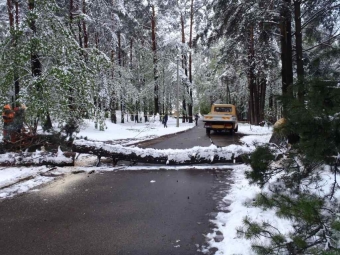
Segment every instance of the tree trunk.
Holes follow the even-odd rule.
[[[183,110],[182,119],[182,123],[185,123],[187,116],[186,104],[185,95],[186,91],[184,87],[183,92],[183,97],[182,106]],[[181,23],[182,41],[182,45],[186,44],[185,43],[185,37],[184,22],[184,18],[182,13],[181,15]],[[187,63],[186,54],[182,53],[182,67],[185,71],[185,75],[187,76],[187,69],[186,65]]]
[[[254,52],[254,30],[253,26],[251,26],[249,35],[248,58],[249,71],[248,78],[249,99],[248,105],[249,111],[248,115],[249,117],[250,124],[256,124],[255,117],[255,97],[254,93],[255,93],[256,80],[254,72],[255,71]]]
[[[189,81],[191,85],[190,89],[189,87],[189,91],[190,101],[188,106],[189,114],[189,123],[193,123],[193,104],[192,85],[192,43],[193,25],[193,20],[194,12],[193,8],[194,0],[191,0],[190,21],[190,27],[189,46],[189,51],[190,49],[189,56]]]
[[[17,44],[17,40],[15,30],[17,27],[18,29],[18,4],[19,3],[15,2],[15,9],[16,17],[15,15],[16,24],[16,28],[14,26],[14,10],[12,0],[7,0],[7,6],[9,21],[11,37],[11,46],[14,48],[16,48]],[[14,98],[12,98],[12,107],[16,106],[14,101],[15,101],[19,94],[20,87],[19,86],[19,78],[16,72],[16,62],[14,59],[14,68],[13,66],[14,72],[13,76],[14,88]]]
[[[70,0],[69,5],[69,24],[70,30],[73,35],[75,40],[77,40],[77,38],[72,26],[73,22],[73,17],[74,5],[74,1],[72,0]]]
[[[35,76],[40,76],[41,74],[41,63],[35,45],[34,46],[31,53],[31,61],[32,75]],[[30,17],[29,21],[30,27],[33,33],[33,37],[35,36],[36,32],[35,18],[34,17]],[[35,0],[29,0],[29,9],[32,13],[33,12],[35,3]],[[41,90],[40,86],[37,90]]]
[[[82,22],[78,21],[78,34],[79,44],[80,48],[83,48],[82,33],[83,35],[82,30],[81,23]]]
[[[39,154],[35,153],[25,152],[25,154],[21,153],[13,153],[10,158],[5,154],[0,154],[0,166],[4,167],[15,166],[40,166],[44,165],[57,166],[63,167],[64,166],[74,166],[75,152],[64,152],[64,156],[58,156],[54,153],[46,152],[42,152]]]
[[[260,95],[259,86],[260,88],[259,80],[261,80],[257,77],[254,77],[254,83],[253,98],[253,102],[254,102],[253,106],[254,110],[253,109],[254,115],[253,120],[254,120],[253,124],[258,125],[259,123],[259,100]]]
[[[13,11],[12,0],[7,0],[7,7],[9,18],[10,29],[14,29],[14,18]]]
[[[131,71],[133,67],[133,38],[131,38],[130,41],[130,62],[129,67]]]
[[[267,84],[267,79],[263,77],[260,80],[260,86],[261,92],[260,103],[259,122],[261,122],[265,120],[265,116],[264,112],[265,108],[266,90]]]
[[[31,52],[31,66],[32,76],[37,77],[41,76],[42,70],[42,66],[39,57],[38,52],[38,48],[37,50],[36,45],[33,45]],[[36,33],[35,16],[32,14],[35,7],[35,0],[29,0],[28,5],[30,13],[29,22],[29,26],[33,33],[33,37],[35,37]],[[46,114],[46,120],[44,124],[43,123],[44,130],[50,130],[52,127],[52,123],[48,110],[47,110],[45,114]],[[39,94],[40,96],[42,92],[42,88],[40,83],[38,83],[37,88],[36,88]],[[33,127],[37,127],[37,123],[35,123]],[[45,100],[42,98],[40,98],[40,100]],[[38,121],[39,117],[39,115],[37,119]]]
[[[304,92],[304,68],[303,57],[302,38],[301,17],[301,0],[294,0],[294,7],[295,13],[294,18],[295,16],[295,29],[296,55],[297,68],[298,86],[298,98],[300,102],[303,102]]]
[[[117,35],[118,37],[118,64],[121,68],[122,64],[122,60],[121,43],[121,35],[119,31]],[[121,123],[124,123],[124,99],[122,94],[124,93],[121,91],[120,99],[121,99],[120,105],[121,113]],[[119,75],[120,77],[120,74]]]
[[[15,15],[16,25],[16,29],[20,28],[19,27],[19,4],[17,0],[15,3],[15,9],[16,17]]]
[[[73,152],[97,155],[99,160],[102,157],[107,157],[112,158],[115,164],[121,160],[133,162],[150,163],[158,164],[175,165],[199,164],[206,163],[212,164],[215,163],[239,163],[243,162],[242,155],[238,149],[238,156],[234,157],[234,151],[226,149],[227,150],[217,150],[213,149],[209,150],[198,148],[195,152],[191,149],[178,150],[169,157],[168,153],[165,151],[153,149],[146,149],[149,150],[141,153],[140,148],[137,149],[132,147],[123,147],[119,145],[110,145],[99,142],[92,142],[79,140],[73,143],[72,148]],[[246,154],[245,150],[244,154]]]
[[[110,112],[111,122],[115,124],[117,123],[116,109],[118,108],[117,105],[117,98],[113,87],[112,90],[110,100]],[[112,80],[114,80],[114,75],[115,57],[115,53],[113,48],[111,51],[112,73]],[[114,15],[112,15],[112,20],[114,24]],[[114,6],[114,0],[112,1],[112,5]],[[113,25],[112,30],[114,30],[114,26]],[[82,5],[85,6],[85,3]],[[86,35],[87,41],[88,39]],[[83,0],[84,2],[86,1],[84,0]]]
[[[263,122],[265,119],[265,112],[264,114],[265,107],[266,93],[267,83],[267,79],[265,74],[263,70],[259,70],[259,88],[258,86],[259,91],[259,95],[258,102],[259,100],[258,119],[258,123]],[[263,46],[260,48],[266,48],[270,47],[269,42],[268,30],[264,27],[264,23],[261,21],[259,24],[260,34],[259,38],[260,44]],[[268,66],[268,62],[265,56],[261,59],[262,63],[261,66],[265,67]],[[264,2],[261,2],[261,3],[260,7],[264,8]]]
[[[84,42],[84,47],[85,49],[88,48],[88,37],[86,23],[84,18],[82,24],[83,28],[83,32]],[[86,15],[86,4],[85,0],[83,0],[83,14]]]
[[[155,7],[153,4],[152,9],[152,18],[151,22],[152,26],[152,48],[153,54],[154,74],[154,112],[155,114],[159,113],[159,95],[158,76],[157,57],[156,38],[156,20]]]
[[[280,24],[281,42],[281,50],[282,72],[282,94],[291,97],[293,97],[292,87],[293,81],[292,54],[292,42],[291,37],[292,39],[291,30],[291,13],[289,7],[291,3],[291,0],[285,0],[283,5],[281,9],[281,20]],[[283,115],[285,115],[286,106],[283,104]]]
[[[15,71],[14,76],[14,92],[15,97],[13,101],[17,100],[19,96],[20,88],[19,80],[19,76]],[[16,28],[14,29],[18,30],[19,28],[19,4],[16,0],[15,5],[15,18]],[[17,47],[17,38],[15,35],[14,42],[14,47]]]
[[[98,50],[99,48],[99,37],[98,32],[95,32],[95,46]]]

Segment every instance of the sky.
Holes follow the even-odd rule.
[[[232,174],[233,182],[225,197],[220,201],[218,206],[221,210],[212,221],[214,227],[211,233],[203,233],[206,237],[207,245],[203,246],[201,251],[206,252],[213,247],[218,248],[216,255],[224,255],[241,254],[250,255],[254,254],[251,249],[251,241],[238,237],[236,229],[242,226],[242,221],[245,216],[249,216],[256,220],[266,220],[277,227],[282,233],[287,233],[292,230],[292,222],[278,218],[273,210],[262,211],[261,209],[244,205],[248,202],[253,200],[255,196],[260,190],[258,186],[250,185],[244,175],[245,171],[249,170],[249,166],[242,164],[231,166],[215,165],[214,168],[222,169],[229,168],[233,168]],[[139,166],[95,167],[96,157],[82,154],[77,160],[74,167],[57,167],[53,168],[44,166],[36,167],[4,167],[0,168],[0,200],[10,198],[25,192],[39,192],[39,185],[51,182],[60,175],[66,176],[75,171],[95,172],[110,171],[136,171],[148,169],[156,171],[160,169],[175,170],[179,171],[186,168],[186,166]],[[93,123],[88,122],[82,128],[76,137],[87,137],[89,142],[97,142],[113,140],[120,144],[129,144],[139,141],[144,140],[193,128],[195,124],[185,123],[180,123],[180,127],[176,129],[176,120],[170,117],[168,123],[168,128],[164,128],[162,124],[156,120],[146,124],[130,122],[122,124],[113,124],[108,121],[106,123],[107,127],[106,131],[99,131],[95,129]],[[241,149],[250,151],[255,149],[255,144],[261,144],[269,142],[272,132],[272,128],[256,126],[251,126],[248,124],[240,124],[239,129],[239,133],[247,134],[241,140],[242,142]],[[175,158],[184,153],[195,153],[202,150],[207,151],[212,150],[216,150],[216,146],[212,145],[210,147],[200,148],[196,147],[192,149],[182,150],[167,150],[167,154],[171,154]],[[324,186],[320,185],[320,190],[328,188],[333,182],[333,177],[325,172],[322,178]],[[194,166],[194,168],[203,170],[212,168],[208,166]],[[233,145],[222,148],[223,150],[234,149]],[[132,149],[142,151],[144,150],[136,147],[128,147]],[[153,153],[163,153],[162,150],[154,150]],[[0,157],[9,157],[8,153]],[[265,243],[268,241],[264,239],[261,242]],[[36,155],[39,155],[40,151],[36,151]],[[58,156],[62,155],[60,150]],[[224,182],[230,182],[228,179]]]

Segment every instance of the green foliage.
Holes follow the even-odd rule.
[[[336,250],[327,251],[323,251],[322,250],[321,255],[340,255],[340,249],[334,249]]]
[[[208,103],[203,101],[201,102],[200,103],[200,113],[204,115],[204,114],[208,114],[210,112],[211,108],[211,107],[210,103]]]
[[[336,221],[332,222],[331,226],[332,228],[333,229],[337,231],[340,231],[340,221]]]
[[[331,159],[330,156],[335,155],[339,152],[340,140],[340,88],[337,87],[337,82],[317,80],[312,80],[308,82],[309,88],[305,96],[305,101],[301,102],[296,99],[284,98],[287,105],[287,121],[284,132],[287,135],[294,133],[298,134],[301,139],[296,147],[306,156],[306,161],[312,160],[322,162],[331,163]]]
[[[256,148],[256,150],[249,156],[251,157],[247,160],[250,165],[251,165],[252,169],[251,171],[246,172],[246,177],[251,180],[249,181],[252,183],[256,183],[260,185],[261,186],[263,186],[268,179],[267,177],[268,173],[267,171],[269,168],[269,164],[273,161],[275,157],[272,152],[272,150],[268,147],[270,146],[260,146]]]
[[[4,39],[0,45],[0,51],[2,58],[0,58],[0,96],[6,99],[2,102],[9,102],[13,93],[13,86],[14,80],[18,80],[20,91],[20,101],[28,106],[26,117],[27,123],[32,123],[38,119],[43,123],[47,115],[51,116],[53,122],[63,122],[69,118],[81,120],[84,112],[95,113],[94,97],[98,97],[96,73],[104,73],[112,67],[106,56],[94,49],[89,49],[85,52],[74,38],[70,28],[60,16],[64,12],[54,1],[36,0],[34,11],[27,12],[20,27],[14,29],[10,35]],[[32,76],[31,57],[35,53],[39,58],[42,68],[40,75]],[[30,29],[33,19],[36,27],[35,33]],[[30,31],[25,33],[22,31]]]
[[[322,190],[317,186],[321,185],[319,173],[321,165],[326,164],[332,166],[333,171],[338,171],[335,159],[340,151],[340,138],[339,134],[340,120],[340,89],[335,82],[316,79],[305,83],[308,84],[305,93],[304,101],[292,98],[283,98],[284,104],[287,108],[285,122],[277,131],[281,136],[288,137],[295,136],[299,138],[290,148],[281,148],[281,153],[285,150],[284,156],[275,162],[275,152],[267,146],[260,146],[247,158],[252,170],[245,174],[251,183],[257,183],[262,187],[266,184],[271,192],[263,192],[257,196],[251,205],[267,209],[274,209],[278,217],[290,220],[294,223],[292,232],[284,236],[276,229],[264,222],[260,223],[254,222],[247,217],[244,221],[244,227],[238,231],[246,238],[255,240],[262,235],[270,239],[270,244],[253,243],[253,249],[258,254],[339,254],[340,224],[337,214],[340,203],[332,198],[334,194],[340,187],[336,182],[327,190]],[[319,192],[313,192],[311,187],[318,187]]]

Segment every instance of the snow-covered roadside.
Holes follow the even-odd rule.
[[[89,155],[81,155],[76,162],[76,167],[58,167],[51,169],[45,167],[15,168],[4,168],[0,169],[0,187],[10,186],[0,190],[0,199],[11,197],[24,192],[34,192],[39,191],[33,187],[53,180],[58,175],[67,175],[73,172],[82,171],[89,173],[94,171],[98,172],[103,171],[116,171],[131,170],[135,171],[148,169],[149,170],[157,170],[164,169],[168,170],[195,169],[233,169],[234,182],[231,186],[230,192],[221,202],[222,205],[229,204],[230,213],[219,213],[213,222],[216,224],[216,232],[212,234],[207,234],[210,247],[216,247],[220,250],[215,254],[251,254],[249,241],[241,239],[237,239],[235,227],[241,227],[243,217],[250,214],[259,218],[257,219],[273,218],[274,212],[267,211],[266,214],[260,212],[259,209],[245,207],[244,203],[251,200],[259,190],[257,186],[250,186],[244,176],[244,172],[249,168],[245,165],[218,165],[182,166],[161,166],[143,167],[137,166],[129,167],[125,166],[109,167],[87,167],[94,164],[96,157]],[[128,123],[128,124],[108,126],[107,132],[101,132],[94,129],[92,125],[88,125],[86,129],[80,132],[79,136],[87,137],[90,140],[105,141],[109,139],[129,139],[134,138],[133,133],[136,137],[136,130],[144,128],[141,123],[137,124]],[[241,139],[244,144],[243,147],[249,151],[255,149],[254,144],[264,143],[268,142],[272,132],[272,128],[252,126],[245,124],[240,124],[239,129],[239,133],[248,134]],[[169,121],[168,128],[164,128],[159,121],[154,122],[149,128],[146,136],[139,136],[146,138],[178,132],[178,130],[175,126],[175,119]],[[214,238],[219,230],[223,235],[225,239],[221,242],[216,242]],[[184,130],[192,127],[192,124],[182,125]],[[285,222],[279,221],[274,224],[283,226]],[[30,178],[13,185],[9,184],[25,179],[23,178]],[[135,130],[124,130],[130,125]]]
[[[106,130],[102,131],[96,130],[93,122],[86,121],[80,132],[76,135],[94,141],[108,141],[123,140],[125,145],[127,144],[152,139],[162,136],[185,131],[194,127],[194,123],[181,123],[180,121],[179,127],[176,127],[176,119],[170,117],[167,124],[168,128],[164,128],[162,123],[158,120],[156,115],[156,119],[151,119],[146,123],[136,123],[131,121],[123,123],[115,124],[108,120],[106,122]],[[42,166],[40,167],[6,167],[0,168],[0,199],[8,198],[30,190],[37,186],[54,180],[54,176],[62,174],[65,175],[73,172],[78,171],[78,167],[56,167],[52,169],[50,167]],[[95,161],[96,157],[92,156],[82,156],[84,157],[79,157],[76,163],[79,167],[91,165]],[[48,172],[50,177],[42,176],[46,172]],[[114,171],[122,167],[108,169]]]
[[[82,138],[86,138],[93,141],[103,141],[126,140],[124,143],[125,145],[155,138],[166,135],[185,131],[194,127],[194,123],[182,123],[180,119],[179,127],[176,127],[176,118],[169,117],[167,124],[167,128],[164,128],[163,124],[159,121],[159,117],[157,115],[155,118],[149,119],[149,122],[137,123],[130,121],[128,122],[115,124],[108,120],[105,121],[106,128],[104,132],[96,129],[94,123],[88,120],[85,121],[83,128],[77,135],[77,137]]]
[[[223,212],[219,212],[215,220],[211,221],[216,225],[215,232],[206,235],[208,241],[209,247],[202,251],[208,251],[208,248],[216,247],[218,250],[214,255],[230,255],[235,254],[250,255],[254,254],[251,249],[251,241],[238,237],[237,233],[237,229],[243,226],[243,219],[247,216],[251,217],[252,219],[260,222],[265,221],[276,227],[282,234],[288,233],[292,230],[290,221],[281,219],[275,216],[275,210],[269,210],[263,211],[259,208],[253,207],[245,207],[246,202],[251,202],[260,191],[259,186],[250,186],[248,182],[244,177],[244,173],[248,168],[246,165],[235,166],[233,172],[234,182],[228,194],[221,203],[229,205],[226,209],[231,211],[227,213]],[[222,233],[224,239],[220,241],[222,239],[214,239],[219,233]],[[265,239],[256,241],[265,242]]]
[[[26,192],[39,185],[54,180],[54,176],[62,174],[69,174],[76,171],[94,171],[92,170],[101,171],[101,168],[92,169],[89,165],[94,165],[96,158],[95,156],[83,155],[76,161],[76,167],[56,167],[52,169],[44,166],[38,167],[3,167],[0,171],[0,199],[11,197],[22,192]],[[87,123],[77,136],[80,137],[87,137],[87,139],[95,141],[120,140],[126,139],[128,142],[137,137],[141,140],[146,140],[164,135],[171,134],[187,130],[193,127],[193,123],[181,123],[179,128],[176,127],[176,118],[169,118],[168,123],[168,128],[164,128],[162,124],[157,120],[146,123],[136,123],[130,122],[122,124],[113,124],[108,120],[106,123],[107,127],[106,131],[99,131],[94,128],[94,123],[87,122]],[[245,150],[250,151],[253,147],[254,142],[269,137],[271,133],[271,129],[243,124],[239,124],[239,132],[245,134],[254,134],[251,136],[246,136],[242,138],[246,146]],[[140,167],[115,167],[109,168],[105,167],[105,169],[110,171],[123,170],[136,170]],[[211,166],[195,166],[195,169],[202,169],[211,168]],[[165,167],[174,170],[178,170],[183,169],[183,167]],[[40,176],[48,171],[50,177]],[[155,169],[165,168],[164,166],[155,167]]]
[[[108,119],[106,122],[107,129],[104,131],[100,131],[94,128],[94,123],[87,121],[77,137],[83,137],[95,141],[122,140],[131,141],[131,139],[146,140],[161,136],[184,131],[193,128],[193,123],[180,123],[179,128],[176,127],[176,119],[170,117],[168,121],[168,128],[164,128],[160,121],[151,119],[150,122],[144,123],[125,122],[127,123],[112,124]],[[50,170],[48,167],[23,167],[17,168],[13,167],[9,168],[4,167],[0,170],[0,198],[6,198],[18,193],[25,192],[32,188],[45,182],[52,181],[52,177],[44,178],[37,177],[41,175],[40,174]],[[271,133],[271,129],[243,124],[239,124],[239,132],[245,134],[254,134],[267,135]],[[64,175],[73,171],[77,171],[77,167],[72,168],[56,168],[49,173],[53,174],[57,174],[61,171]],[[253,146],[252,141],[259,138],[260,136],[251,137],[246,136],[242,138],[248,146]],[[86,157],[77,159],[77,165],[90,165],[85,161]],[[5,189],[1,189],[3,187],[19,182],[16,186]],[[35,177],[28,181],[20,181],[23,180],[29,176]],[[93,163],[96,157],[90,157]],[[110,168],[110,170],[115,171],[115,168]]]
[[[243,220],[247,217],[251,220],[260,223],[265,222],[272,226],[274,226],[277,232],[287,237],[290,233],[294,232],[293,222],[287,219],[280,218],[276,215],[276,211],[272,209],[263,210],[257,207],[253,207],[251,203],[260,192],[271,193],[270,186],[280,184],[280,175],[274,176],[270,182],[265,185],[262,190],[256,185],[250,185],[248,180],[245,177],[245,172],[251,170],[250,166],[244,165],[239,165],[233,167],[232,176],[234,182],[227,194],[220,203],[220,208],[223,208],[223,212],[219,212],[216,217],[212,222],[215,226],[213,232],[206,234],[208,245],[201,250],[207,253],[213,248],[217,249],[216,255],[255,255],[251,247],[252,243],[255,241],[264,245],[270,245],[270,240],[264,237],[253,240],[248,240],[238,235],[237,230],[243,226]],[[306,181],[303,186],[308,192],[322,196],[329,194],[328,192],[332,190],[335,180],[340,178],[340,174],[334,175],[329,166],[322,166],[313,174],[318,181],[310,183]],[[248,146],[257,145],[268,143],[271,136],[270,134],[265,134],[265,129],[261,131],[259,127],[256,127],[252,130],[257,130],[259,135],[252,135],[246,136],[241,139],[244,144]],[[334,193],[335,198],[340,199],[340,190]],[[243,126],[245,134],[249,132],[249,127]]]
[[[217,248],[218,250],[214,255],[230,255],[237,254],[250,255],[254,254],[251,249],[251,241],[238,237],[237,232],[238,228],[242,227],[244,217],[249,216],[256,221],[266,221],[277,227],[282,234],[288,233],[291,229],[291,223],[287,220],[283,220],[276,217],[274,210],[269,210],[263,211],[259,208],[251,207],[247,207],[246,204],[252,201],[260,191],[260,187],[253,185],[249,185],[248,181],[245,177],[245,172],[251,168],[249,166],[242,164],[243,165],[233,166],[232,177],[234,181],[227,195],[224,197],[220,207],[224,207],[227,212],[219,212],[216,217],[216,219],[211,222],[215,224],[214,232],[206,235],[208,246],[202,249],[203,252],[207,252],[212,248]],[[243,137],[242,140],[245,145],[261,144],[268,143],[271,135],[260,129],[256,128],[261,135],[252,135]]]

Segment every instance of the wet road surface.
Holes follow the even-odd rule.
[[[138,146],[142,148],[146,148],[167,149],[171,148],[176,149],[184,149],[191,148],[195,146],[199,146],[206,147],[211,145],[212,143],[218,146],[227,146],[233,144],[239,144],[239,140],[243,135],[236,133],[232,135],[228,132],[222,132],[218,133],[213,131],[211,132],[210,137],[206,135],[206,131],[204,127],[204,123],[201,121],[199,121],[197,126],[185,132],[179,134],[166,136],[167,137],[161,137],[157,139],[138,144]]]
[[[0,255],[7,255],[50,255],[68,254],[81,255],[123,255],[127,254],[140,255],[189,255],[202,254],[198,249],[206,243],[203,234],[211,233],[213,227],[208,220],[213,219],[221,206],[221,200],[227,193],[231,179],[231,170],[213,170],[213,165],[211,170],[148,171],[120,171],[89,174],[83,173],[62,178],[52,183],[43,186],[38,190],[9,199],[0,201]],[[171,148],[190,148],[194,146],[209,146],[211,142],[203,127],[203,123],[199,121],[199,126],[186,132],[165,138],[161,138],[139,145],[145,147],[162,149]],[[240,136],[226,133],[212,133],[211,138],[216,145],[225,146],[239,141]]]
[[[29,193],[10,199],[0,201],[0,255],[12,255],[23,254],[27,255],[72,254],[91,255],[98,254],[169,255],[174,254],[187,255],[202,254],[196,249],[205,242],[203,234],[210,232],[209,219],[213,219],[216,213],[217,202],[213,198],[220,200],[226,193],[228,185],[219,182],[230,177],[230,171],[222,171],[183,170],[179,171],[128,171],[73,175],[59,180],[42,188],[38,191]]]

